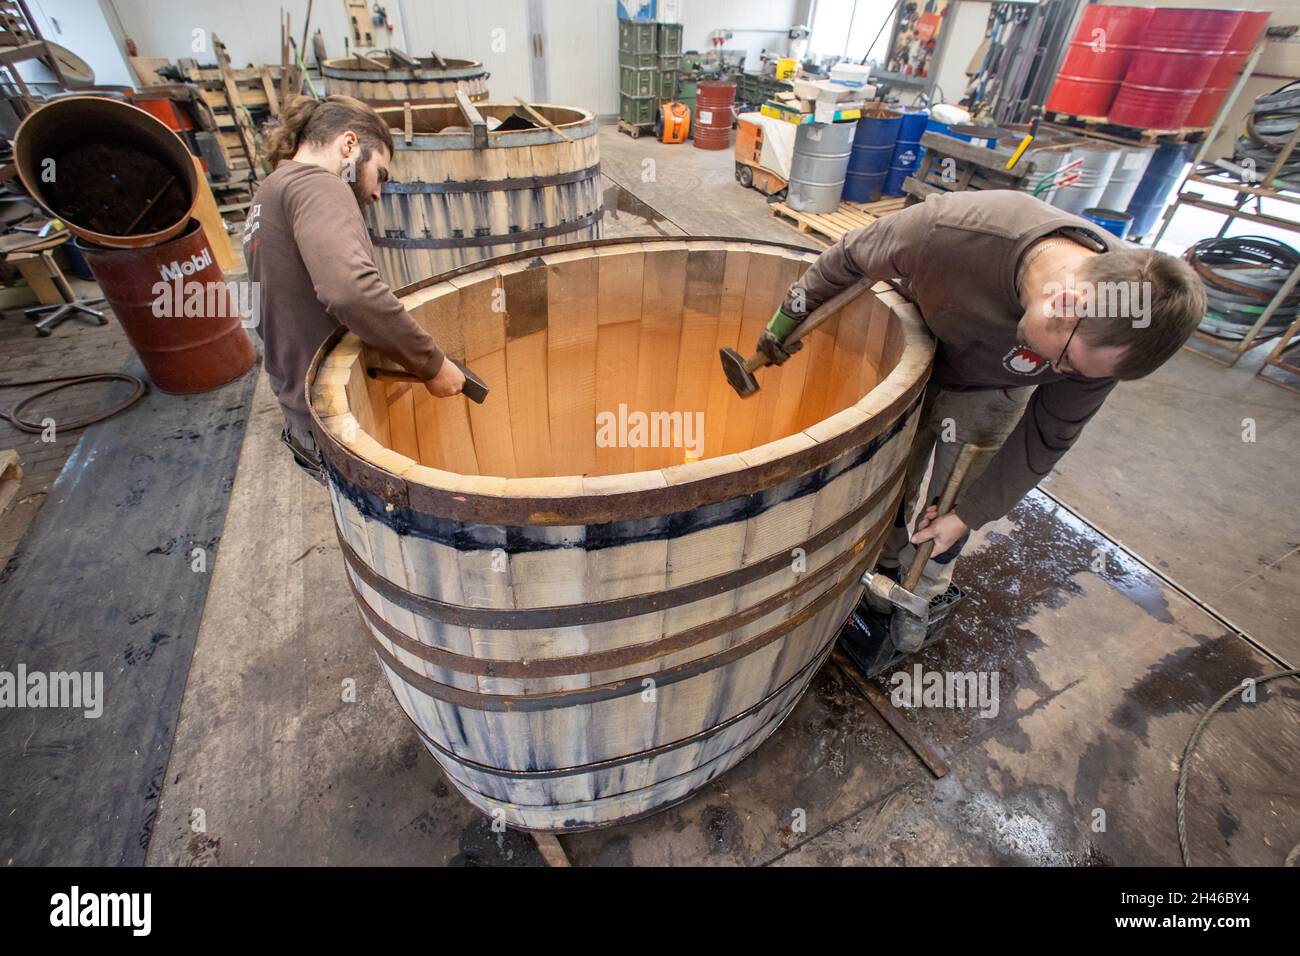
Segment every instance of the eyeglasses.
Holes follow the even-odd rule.
[[[1052,366],[1059,371],[1065,359],[1070,345],[1081,323],[1083,316],[1081,315],[1077,320],[1067,340],[1057,361],[1052,363]]]

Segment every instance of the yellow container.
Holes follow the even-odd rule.
[[[797,66],[797,60],[793,58],[781,58],[777,60],[776,71],[776,79],[781,80],[788,79],[795,74]]]

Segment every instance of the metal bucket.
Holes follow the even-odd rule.
[[[1155,151],[1155,146],[1137,144],[1121,147],[1122,154],[1097,205],[1114,210],[1125,210],[1133,196],[1144,174]]]
[[[180,236],[157,246],[135,249],[103,248],[79,238],[75,240],[127,337],[157,388],[176,395],[211,390],[240,377],[253,366],[257,357],[242,324],[236,297],[223,285],[224,278],[200,223],[192,219]],[[195,300],[191,283],[200,283],[201,295]],[[193,307],[202,314],[186,314]],[[159,283],[167,288],[160,295]]]
[[[697,148],[709,150],[729,149],[731,145],[731,131],[734,119],[733,108],[736,92],[736,85],[730,82],[704,81],[698,84],[696,109],[694,119],[694,144]]]
[[[1023,179],[1020,189],[1047,203],[1052,203],[1058,191],[1058,187],[1051,185],[1044,186],[1044,180],[1056,173],[1075,158],[1072,144],[1073,138],[1059,140],[1041,135],[1035,139],[1035,143],[1043,143],[1027,150],[1024,159],[1033,165],[1033,173]]]
[[[800,125],[796,136],[786,205],[797,211],[813,213],[832,213],[838,208],[844,187],[857,122],[822,124],[816,123]]]
[[[1072,150],[1073,158],[1083,158],[1083,164],[1079,170],[1079,179],[1073,185],[1057,189],[1051,204],[1066,211],[1077,214],[1090,207],[1097,206],[1123,153],[1119,146],[1105,142],[1081,139]]]
[[[1126,238],[1134,217],[1126,212],[1107,208],[1089,208],[1082,212],[1083,218],[1100,225],[1108,231],[1122,239]]]
[[[15,136],[14,159],[24,188],[47,211],[64,222],[71,233],[103,247],[139,248],[158,244],[179,234],[189,221],[197,196],[197,172],[188,148],[163,122],[141,109],[119,101],[79,95],[49,102],[26,117]]]

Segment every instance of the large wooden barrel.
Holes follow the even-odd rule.
[[[431,398],[421,386],[380,383],[367,370],[388,364],[342,330],[321,348],[308,375],[314,433],[323,453],[348,583],[395,695],[447,776],[472,804],[518,828],[545,830],[585,828],[626,820],[679,802],[743,759],[775,731],[824,661],[892,522],[935,346],[914,308],[883,282],[841,309],[786,366],[759,371],[760,393],[739,399],[720,372],[719,346],[749,350],[785,292],[815,255],[777,243],[665,238],[575,244],[462,269],[403,290],[403,302],[451,355],[465,360],[492,388],[484,405]]]
[[[420,58],[418,67],[409,66],[385,54],[376,53],[363,60],[355,56],[325,60],[321,68],[329,94],[349,95],[378,108],[409,103],[413,105],[450,104],[455,102],[455,92],[464,91],[471,100],[485,100],[489,94],[487,82],[489,74],[479,61],[445,58],[441,64],[430,58]]]
[[[473,262],[530,248],[601,237],[603,205],[596,120],[590,112],[576,108],[538,104],[533,108],[558,128],[515,128],[489,132],[487,148],[476,149],[462,113],[454,105],[380,110],[393,129],[396,150],[380,200],[368,207],[369,224],[379,269],[389,283],[397,288]],[[522,113],[516,104],[484,103],[476,106],[483,118],[505,122]]]

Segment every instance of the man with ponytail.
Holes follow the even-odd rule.
[[[423,379],[429,392],[437,398],[459,394],[465,377],[405,310],[377,271],[362,209],[378,199],[394,149],[390,129],[373,109],[352,97],[331,96],[324,100],[298,96],[282,113],[280,126],[269,136],[268,151],[273,170],[256,191],[245,226],[243,243],[250,279],[260,285],[259,331],[264,342],[268,377],[285,415],[284,439],[300,465],[319,478],[321,462],[310,431],[305,378],[311,359],[323,341],[341,325],[358,335],[362,341]]]

